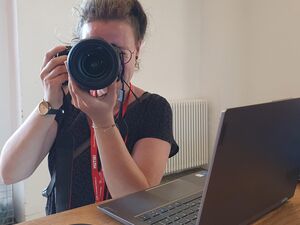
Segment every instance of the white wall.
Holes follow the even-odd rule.
[[[200,73],[200,80],[198,84],[199,95],[209,101],[209,144],[211,154],[214,147],[215,136],[217,130],[220,113],[223,109],[243,104],[246,100],[245,96],[246,80],[246,70],[247,62],[245,58],[245,50],[247,43],[245,39],[248,27],[245,24],[247,17],[244,6],[247,1],[233,0],[224,1],[218,0],[202,0],[198,10],[201,16],[200,33],[201,38],[199,55]]]
[[[246,80],[248,91],[246,96],[249,102],[262,101],[270,100],[276,98],[283,98],[300,96],[300,69],[299,65],[300,55],[300,31],[299,27],[300,15],[300,2],[296,0],[287,0],[283,1],[279,0],[266,1],[254,0],[245,4],[249,11],[245,25],[249,27],[247,30],[246,49],[245,60],[247,60],[246,75]]]
[[[200,63],[199,59],[200,49],[200,43],[202,38],[200,34],[200,15],[199,11],[200,5],[200,0],[172,0],[150,0],[152,1],[142,0],[142,3],[149,17],[149,28],[141,61],[141,70],[135,75],[134,80],[136,84],[142,87],[146,90],[158,93],[170,99],[182,99],[199,97]]]
[[[0,75],[1,79],[0,86],[0,108],[1,116],[0,125],[1,129],[0,142],[0,146],[3,146],[6,140],[12,132],[16,127],[19,122],[18,116],[20,116],[19,101],[19,92],[18,88],[19,84],[17,73],[18,73],[17,48],[16,43],[17,45],[16,34],[15,13],[13,9],[14,1],[0,1],[0,47],[1,51],[0,58]]]
[[[7,139],[12,133],[21,123],[20,89],[19,72],[18,47],[17,34],[17,25],[16,4],[15,0],[1,0],[0,3],[0,66],[0,76],[1,80],[0,85],[0,118],[1,116],[0,125],[0,152],[2,147]],[[16,202],[22,203],[15,206],[15,213],[22,215],[24,214],[23,199],[24,195],[24,187],[22,183],[14,185],[13,190],[17,192],[13,197]],[[24,219],[21,216],[20,219]]]
[[[8,43],[8,39],[7,30],[8,22],[5,16],[5,13],[1,13],[4,12],[5,2],[1,1],[0,4],[0,9],[3,9],[2,10],[0,14],[0,39],[1,49],[3,49],[3,53],[0,56],[0,58],[1,76],[3,80],[3,84],[1,85],[0,92],[0,101],[3,102],[9,97],[10,89],[10,85],[6,85],[11,83],[10,82],[9,75],[8,56],[8,49],[6,44]],[[5,141],[8,137],[10,133],[11,127],[10,120],[11,122],[10,110],[11,109],[7,108],[5,104],[0,104],[1,116],[2,116],[6,119],[1,119],[0,124],[1,127],[4,127],[10,129],[4,133],[6,134],[4,134],[0,136],[0,140],[1,146],[3,145]],[[1,35],[1,34],[5,34],[6,35]]]
[[[169,99],[202,98],[208,99],[210,106],[209,111],[210,149],[212,149],[220,111],[225,108],[282,98],[299,96],[300,92],[298,87],[300,82],[299,70],[300,48],[298,24],[300,20],[300,1],[294,0],[188,0],[141,0],[150,18],[150,26],[142,56],[141,70],[134,76],[135,83],[147,90],[159,93]],[[42,98],[42,91],[39,76],[39,71],[44,52],[53,46],[60,43],[59,40],[68,41],[70,36],[73,21],[70,9],[75,1],[71,0],[62,1],[56,0],[49,1],[43,0],[18,1],[19,42],[20,46],[22,106],[26,117]],[[30,219],[43,215],[44,201],[40,195],[42,188],[48,184],[48,173],[44,162],[32,177],[25,181],[26,211],[26,218]]]
[[[201,16],[201,29],[200,33],[201,39],[201,46],[199,62],[201,64],[199,88],[199,96],[208,99],[210,106],[209,114],[210,142],[210,149],[212,152],[220,111],[225,108],[230,107],[251,104],[285,98],[296,97],[300,97],[300,69],[299,65],[300,55],[300,31],[299,27],[300,15],[300,1],[292,0],[253,0],[249,1],[245,0],[229,0],[225,1],[219,0],[202,0],[198,9]]]

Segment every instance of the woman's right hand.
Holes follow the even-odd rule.
[[[63,103],[63,99],[62,84],[68,80],[68,73],[64,62],[68,59],[66,55],[55,57],[58,53],[65,50],[67,48],[64,46],[57,46],[46,53],[43,64],[41,70],[40,77],[42,81],[43,85],[44,95],[44,100],[49,102],[53,108],[60,108]]]

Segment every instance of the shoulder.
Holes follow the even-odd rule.
[[[165,110],[170,111],[171,109],[170,105],[166,98],[163,97],[157,94],[147,92],[141,97],[140,102],[141,100],[141,105],[148,111],[158,110],[160,111]]]
[[[172,110],[170,105],[166,98],[163,97],[157,94],[147,92],[141,97],[139,107],[139,111],[142,122],[142,123],[147,124],[151,127],[155,127],[156,123],[156,127],[167,126],[172,123]]]
[[[175,155],[178,151],[178,146],[174,139],[173,134],[173,130],[172,111],[171,107],[167,99],[157,94],[149,93],[145,93],[141,98],[140,104],[139,119],[139,128],[137,138],[139,140],[143,138],[155,138],[166,141],[171,144],[171,151],[169,157]]]

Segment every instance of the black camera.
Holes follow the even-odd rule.
[[[102,89],[110,85],[116,80],[122,79],[124,71],[124,65],[121,50],[116,46],[109,43],[104,40],[99,38],[100,39],[84,39],[80,41],[72,47],[67,46],[65,50],[57,54],[57,56],[64,55],[68,55],[67,62],[69,72],[72,77],[78,84],[82,89],[87,90],[95,90]]]

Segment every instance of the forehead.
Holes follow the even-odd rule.
[[[95,21],[87,23],[84,24],[81,31],[81,37],[82,39],[91,38],[102,38],[106,41],[113,44],[116,44],[117,46],[125,48],[132,47],[135,45],[135,40],[133,31],[132,27],[128,23],[124,21],[120,21],[116,20],[117,21]]]

